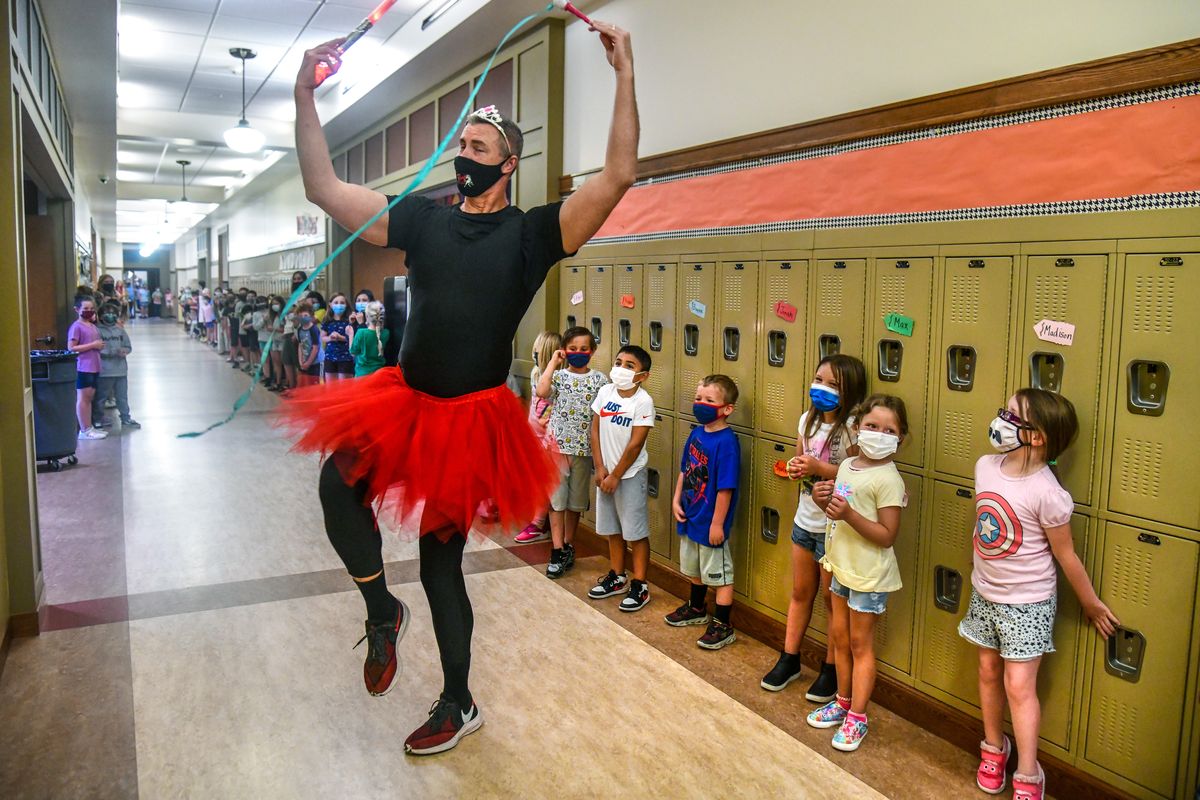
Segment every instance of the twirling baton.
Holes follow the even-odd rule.
[[[383,0],[345,39],[337,48],[339,55],[343,54],[357,41],[369,31],[394,4],[397,0]],[[318,63],[315,70],[315,80],[318,87],[334,72],[331,67],[325,63]]]

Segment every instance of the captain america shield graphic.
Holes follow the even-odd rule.
[[[976,496],[977,518],[974,541],[976,550],[983,559],[1002,559],[1013,555],[1019,550],[1022,540],[1022,527],[1019,519],[1005,499],[996,493],[984,492]]]

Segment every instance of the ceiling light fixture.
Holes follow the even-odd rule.
[[[180,159],[175,162],[180,165],[181,169],[182,194],[180,202],[188,202],[188,198],[186,196],[186,167],[192,163],[188,160]]]
[[[421,26],[421,30],[423,31],[433,24],[459,1],[457,0],[447,0],[422,21]]]
[[[245,61],[256,57],[256,53],[248,48],[231,48],[228,53],[242,61],[242,112],[238,124],[224,132],[224,140],[229,148],[240,153],[254,153],[261,149],[265,141],[264,135],[259,131],[251,127],[245,116],[246,104],[246,82]]]

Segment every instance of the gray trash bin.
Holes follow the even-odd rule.
[[[75,455],[78,429],[75,410],[76,402],[76,353],[63,350],[36,350],[31,352],[31,374],[32,380],[36,460],[47,462],[53,471],[61,470],[60,458],[72,465],[78,462]]]

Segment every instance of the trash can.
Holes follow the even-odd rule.
[[[66,459],[71,466],[78,462],[75,455],[78,429],[75,410],[76,402],[76,369],[77,353],[64,350],[35,350],[30,353],[33,397],[36,460],[47,462],[53,471],[62,470],[60,459]]]

